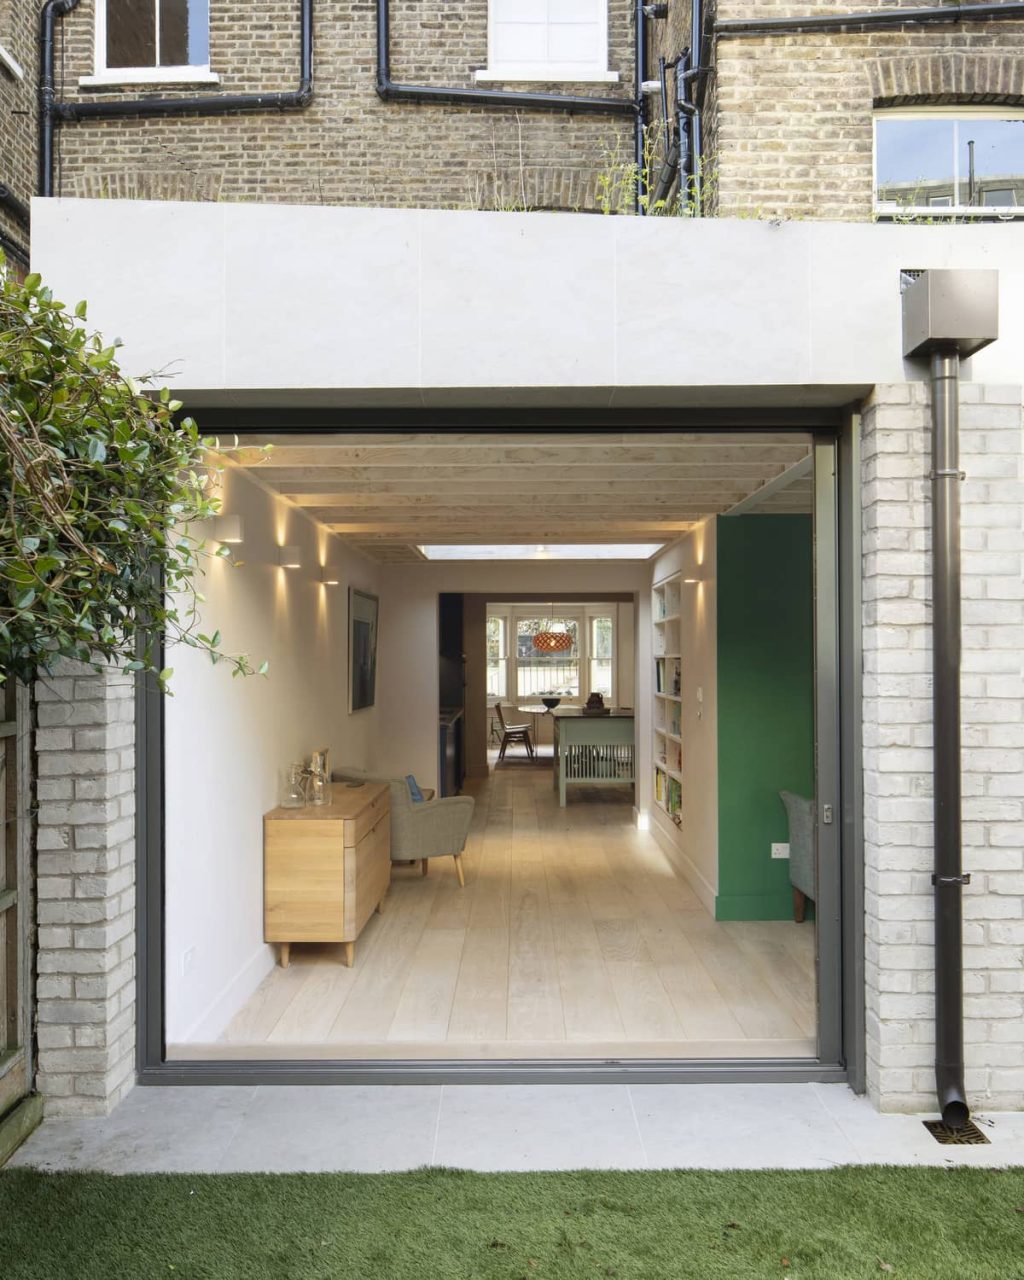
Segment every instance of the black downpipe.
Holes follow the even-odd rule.
[[[41,196],[50,197],[53,193],[55,114],[55,88],[54,77],[55,55],[55,26],[57,17],[62,17],[78,6],[79,0],[46,0],[40,14],[40,67],[39,100],[38,191]]]
[[[486,105],[496,107],[521,108],[628,116],[637,113],[636,101],[632,99],[546,93],[396,83],[390,77],[390,25],[389,0],[377,0],[377,93],[384,101],[408,101],[458,106]]]
[[[635,161],[637,180],[635,197],[636,211],[642,214],[648,210],[645,198],[647,183],[645,133],[644,94],[643,88],[646,78],[647,59],[646,54],[646,29],[644,0],[635,0],[635,63],[634,67]]]
[[[941,24],[964,21],[1003,20],[1024,17],[1024,1],[1008,0],[1004,3],[954,3],[941,6],[900,9],[880,9],[875,11],[779,18],[731,20],[714,23],[714,34],[721,37],[742,36],[758,37],[783,36],[796,32],[810,32],[826,30],[858,30],[895,26]]]
[[[693,88],[695,110],[690,117],[690,163],[691,195],[693,200],[695,216],[703,216],[703,145],[700,104],[702,100],[702,81],[697,78]],[[692,60],[695,76],[700,77],[705,74],[703,16],[701,0],[692,0],[691,11],[691,47],[693,51]]]
[[[931,358],[932,419],[933,599],[934,849],[936,1063],[936,1088],[943,1121],[952,1128],[961,1130],[970,1118],[964,1083],[963,1019],[962,886],[971,879],[962,872],[961,823],[961,758],[960,689],[961,630],[959,458],[959,355],[955,349],[936,351]]]
[[[54,20],[75,8],[81,0],[47,0],[41,15],[40,136],[39,153],[39,191],[44,197],[53,195],[53,143],[56,122],[74,122],[83,120],[190,115],[216,116],[256,111],[284,111],[305,109],[313,101],[313,20],[314,0],[300,0],[300,69],[299,86],[295,91],[246,94],[208,94],[201,96],[164,98],[152,97],[118,101],[56,102],[54,86]]]

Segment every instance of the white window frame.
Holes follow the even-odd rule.
[[[918,119],[962,119],[966,117],[1002,120],[1024,120],[1024,110],[994,106],[973,106],[968,104],[945,106],[928,106],[898,109],[879,109],[874,112],[872,134],[872,199],[875,216],[881,219],[926,218],[941,219],[969,218],[973,220],[1008,220],[1024,216],[1024,206],[959,205],[953,202],[946,206],[929,204],[908,205],[878,200],[878,125],[884,121]],[[954,202],[960,187],[959,157],[957,145],[953,146],[953,166]]]
[[[545,62],[530,64],[502,64],[498,62],[494,45],[495,22],[494,0],[488,0],[488,67],[475,72],[475,79],[480,82],[585,83],[615,83],[619,81],[619,73],[608,68],[608,0],[597,0],[598,16],[598,56],[592,67],[582,67],[578,64],[561,64]]]
[[[612,621],[612,670],[611,693],[608,705],[617,706],[619,650],[618,606],[614,603],[574,604],[562,609],[558,601],[553,600],[554,611],[557,616],[576,621],[579,640],[579,697],[563,699],[565,705],[583,705],[590,695],[591,657],[591,628],[594,617],[609,617]],[[486,618],[499,617],[504,618],[506,631],[506,685],[504,694],[496,698],[488,694],[487,701],[489,709],[499,700],[503,705],[518,706],[520,697],[518,693],[518,650],[516,625],[519,620],[547,615],[553,611],[551,605],[546,602],[537,604],[487,606]]]
[[[209,63],[201,65],[107,68],[106,63],[107,33],[107,0],[96,0],[95,29],[94,74],[79,78],[80,87],[98,87],[134,84],[204,84],[219,83],[219,76],[212,72]]]

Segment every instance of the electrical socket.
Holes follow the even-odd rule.
[[[780,843],[771,843],[771,857],[773,860],[778,859],[789,859],[790,855],[790,847],[789,843]]]
[[[181,956],[181,973],[184,978],[192,970],[194,966],[196,955],[196,947],[192,946],[185,950]]]

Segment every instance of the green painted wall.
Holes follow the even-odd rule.
[[[792,919],[792,897],[787,861],[770,859],[770,843],[788,840],[788,822],[778,791],[789,790],[809,797],[814,795],[812,524],[810,515],[747,515],[717,519],[717,628],[719,813],[719,883],[715,918],[723,920]]]

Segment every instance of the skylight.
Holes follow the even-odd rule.
[[[482,544],[460,545],[456,544],[422,545],[418,548],[428,560],[646,560],[662,548],[663,543],[627,544]]]

